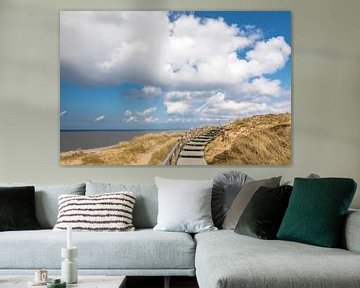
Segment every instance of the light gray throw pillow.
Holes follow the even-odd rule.
[[[252,197],[258,189],[262,186],[272,188],[278,187],[282,176],[277,177],[255,181],[252,181],[244,184],[232,204],[230,209],[227,214],[222,225],[223,229],[234,230],[239,219]]]
[[[200,181],[190,180],[184,180],[166,179],[158,177],[155,177],[155,182],[158,189],[158,202],[159,208],[157,220],[157,224],[153,230],[182,232],[195,233],[216,230],[218,229],[214,226],[211,214],[211,203],[213,180],[204,180]]]

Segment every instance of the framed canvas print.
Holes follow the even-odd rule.
[[[60,11],[60,165],[287,165],[291,164],[292,131],[291,116],[291,12],[287,11]]]

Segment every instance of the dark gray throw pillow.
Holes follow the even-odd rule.
[[[275,239],[286,210],[287,208],[292,189],[292,186],[286,185],[276,188],[260,187],[253,196],[242,214],[236,226],[235,231],[236,233],[262,239]]]
[[[36,218],[35,211],[35,188],[31,186],[25,187],[0,187],[0,231],[26,230],[30,230],[39,229],[40,226]]]
[[[67,184],[53,185],[39,184],[41,185],[33,184],[11,183],[0,183],[0,187],[15,187],[34,186],[35,190],[35,203],[36,217],[42,229],[52,229],[56,223],[58,214],[58,197],[63,194],[85,195],[85,183],[79,184]]]
[[[217,175],[214,179],[214,183],[212,191],[212,201],[211,205],[212,213],[214,224],[217,228],[221,228],[225,218],[233,202],[240,190],[244,183],[251,181],[252,179],[244,173],[235,171],[228,171],[230,172],[221,173]]]
[[[234,230],[239,219],[247,205],[250,201],[252,197],[258,189],[262,186],[272,188],[279,187],[280,179],[281,181],[281,176],[277,177],[273,177],[273,178],[254,181],[249,182],[244,184],[236,197],[233,202],[226,216],[222,225],[223,229],[230,230]]]

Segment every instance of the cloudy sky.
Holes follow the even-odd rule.
[[[61,129],[185,129],[205,124],[223,124],[234,119],[260,114],[291,112],[291,12],[250,12],[230,11],[226,12],[108,11],[62,11],[60,15],[60,117]]]

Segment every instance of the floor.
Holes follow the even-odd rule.
[[[137,287],[146,288],[163,288],[164,286],[164,277],[129,277],[128,275],[126,283],[126,288],[133,288]],[[173,288],[198,288],[197,282],[195,277],[171,277],[170,283],[170,287]]]

